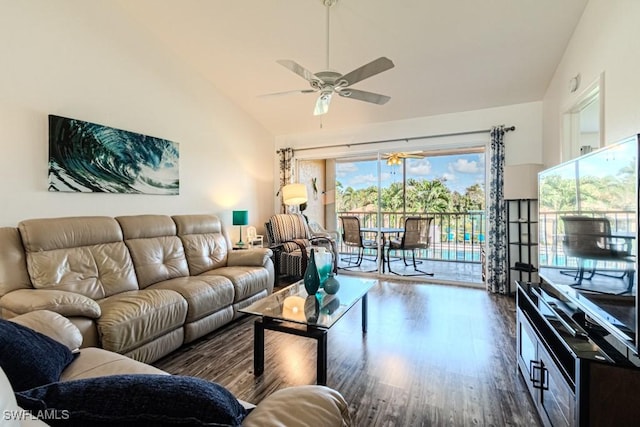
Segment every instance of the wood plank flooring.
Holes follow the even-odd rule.
[[[540,424],[523,382],[516,370],[515,337],[515,303],[512,297],[490,295],[485,290],[444,285],[381,280],[369,293],[369,327],[366,336],[361,331],[361,303],[356,304],[328,333],[328,385],[340,391],[349,403],[354,425],[361,426],[536,426]],[[241,399],[256,403],[276,390],[291,386],[315,383],[316,361],[316,341],[267,330],[265,334],[265,373],[256,379],[253,374],[253,318],[246,316],[154,363],[158,367],[174,374],[197,376],[221,383]]]

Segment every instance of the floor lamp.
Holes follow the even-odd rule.
[[[248,226],[248,210],[240,210],[238,211],[233,211],[232,220],[232,225],[240,227],[240,238],[236,245],[240,247],[246,245],[242,240],[242,226]]]
[[[305,185],[300,183],[292,183],[294,184],[289,184],[283,187],[282,191],[283,203],[288,206],[298,206],[298,209],[301,213],[300,205],[305,204],[308,200],[307,189]]]

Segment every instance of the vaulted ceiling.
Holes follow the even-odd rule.
[[[291,59],[313,72],[325,70],[327,49],[326,10],[322,0],[116,0],[113,4],[175,54],[177,59],[191,66],[274,135],[314,131],[320,128],[337,128],[493,107],[541,100],[588,0],[338,0],[331,10],[329,67],[344,74],[381,56],[389,57],[395,64],[394,68],[356,84],[354,88],[388,95],[392,99],[383,106],[337,97],[332,100],[329,113],[323,116],[312,116],[317,94],[313,93],[266,97],[260,95],[277,92],[310,88],[305,80],[277,63],[278,59]]]

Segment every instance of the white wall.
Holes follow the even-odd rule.
[[[0,197],[1,203],[0,226],[15,226],[21,219],[74,215],[115,215],[150,213],[216,213],[229,225],[232,209],[249,209],[251,222],[259,228],[273,211],[273,173],[270,167],[275,156],[274,139],[268,132],[218,92],[200,76],[192,72],[140,31],[116,9],[103,2],[78,0],[0,0]],[[180,196],[86,193],[52,193],[47,191],[48,147],[48,113],[80,119],[171,140],[180,143]]]
[[[640,27],[637,22],[640,15],[640,0],[590,0],[576,29],[544,97],[543,108],[544,164],[550,167],[561,161],[562,144],[561,115],[575,103],[585,88],[598,79],[601,73],[604,73],[604,143],[612,143],[640,132],[640,79],[637,74],[640,67]],[[569,93],[569,80],[577,74],[581,74],[581,87],[574,93]]]
[[[276,137],[277,148],[288,147],[299,148],[354,143],[447,134],[488,129],[495,125],[503,124],[509,126],[514,125],[517,130],[506,134],[505,140],[506,150],[506,164],[539,163],[542,159],[541,143],[542,137],[542,102],[534,102],[501,107],[382,123],[333,131],[322,130],[305,134],[285,135]],[[407,150],[418,147],[444,148],[450,146],[473,145],[484,144],[489,140],[489,133],[411,141],[410,143],[399,142],[375,145],[378,150],[399,149]],[[305,151],[300,152],[300,157],[315,156],[323,157],[327,153],[334,155],[351,155],[363,151],[371,151],[371,147],[353,146],[348,148],[340,147],[323,150]]]

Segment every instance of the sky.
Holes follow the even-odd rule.
[[[474,184],[481,184],[484,188],[485,170],[485,162],[483,153],[427,157],[422,159],[407,159],[407,178],[411,178],[431,180],[438,178],[446,179],[445,184],[449,189],[463,194],[468,187]],[[337,180],[342,183],[343,188],[351,187],[357,190],[378,184],[377,171],[377,160],[370,161],[346,162],[338,162],[336,168]],[[381,171],[381,187],[387,187],[394,182],[402,182],[402,166],[388,166],[383,160]]]

